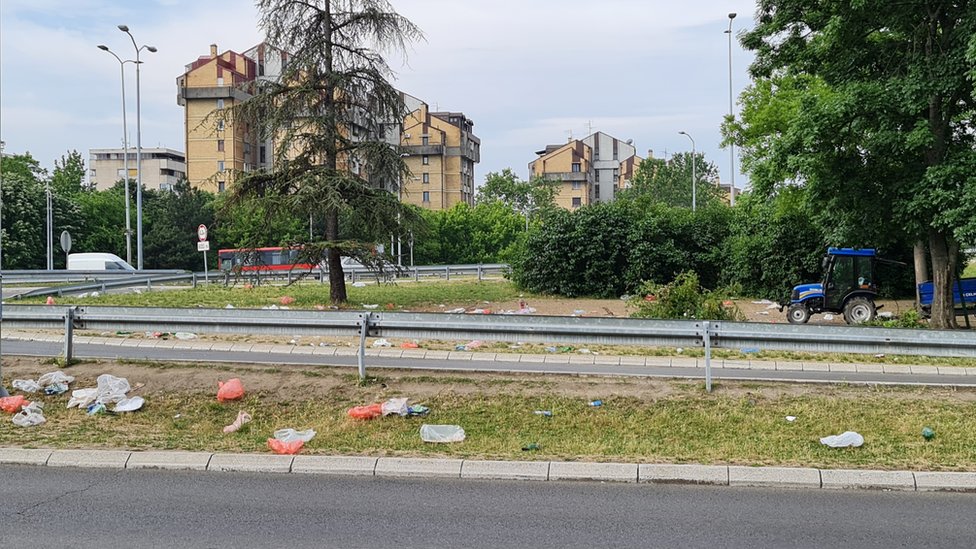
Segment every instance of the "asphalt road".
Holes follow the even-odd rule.
[[[400,358],[366,357],[367,372],[372,368],[393,368],[462,371],[544,373],[554,373],[580,375],[607,375],[704,379],[704,368],[660,367],[620,365],[538,363],[472,360],[436,360]],[[186,361],[329,366],[357,368],[357,358],[353,356],[334,356],[174,349],[90,344],[74,344],[75,358],[90,358],[111,359],[120,358],[161,361]],[[864,373],[801,371],[753,370],[717,368],[713,370],[713,379],[883,384],[885,383],[966,386],[976,386],[976,376],[920,374]],[[51,357],[61,356],[62,344],[37,341],[4,340],[2,346],[3,354]]]
[[[117,547],[136,548],[273,547],[278,548],[331,547],[355,548],[468,547],[879,547],[972,547],[976,529],[976,499],[971,495],[916,493],[793,491],[716,487],[442,480],[405,480],[286,475],[65,469],[46,467],[4,466],[0,482],[0,540],[3,547]]]

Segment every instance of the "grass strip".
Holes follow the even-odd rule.
[[[212,391],[158,391],[145,393],[146,406],[136,413],[89,416],[79,409],[66,409],[67,395],[44,397],[46,425],[21,429],[8,420],[0,422],[0,446],[267,453],[266,439],[279,428],[315,429],[318,434],[303,450],[303,454],[331,454],[508,459],[692,463],[929,470],[976,470],[976,406],[973,394],[943,389],[821,386],[801,394],[768,390],[769,384],[718,384],[715,394],[703,394],[699,384],[675,381],[655,381],[657,396],[643,397],[626,390],[630,381],[592,383],[577,377],[568,391],[551,386],[552,376],[505,384],[464,383],[458,376],[410,375],[380,379],[368,386],[358,386],[347,374],[317,372],[315,377],[332,376],[333,385],[282,399],[281,391],[250,391],[241,402],[217,403]],[[411,394],[397,388],[426,384],[429,395],[416,401],[432,408],[426,418],[386,417],[365,422],[346,416],[348,407]],[[432,445],[421,442],[418,429],[422,423],[462,425],[468,436],[462,444]],[[819,437],[854,430],[865,436],[865,446],[855,449],[831,449],[819,444]],[[243,408],[255,417],[236,434],[224,435],[221,431]],[[925,425],[934,429],[937,437],[927,442],[919,434]],[[522,446],[538,443],[539,451],[524,452]],[[552,418],[534,414],[534,410],[552,410]],[[590,399],[602,399],[601,407],[588,406]],[[787,415],[798,417],[794,422],[785,421]]]

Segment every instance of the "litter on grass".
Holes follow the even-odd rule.
[[[465,438],[465,432],[459,425],[435,425],[423,424],[420,429],[420,434],[421,438],[424,442],[437,443],[445,443],[462,442]]]
[[[13,380],[12,385],[15,389],[28,393],[33,393],[41,390],[41,386],[37,382],[33,380],[24,380],[16,379],[18,380]]]
[[[11,421],[16,425],[24,427],[39,425],[45,423],[46,419],[43,415],[42,411],[43,405],[41,402],[32,402],[23,406],[21,411],[14,415]]]
[[[291,428],[290,428],[276,430],[273,434],[273,438],[285,443],[291,443],[297,440],[304,442],[309,442],[316,435],[316,431],[312,429],[301,431]]]
[[[242,410],[243,411],[239,411],[237,418],[232,423],[228,425],[223,428],[223,433],[227,434],[235,432],[241,428],[245,424],[252,420],[252,416],[247,412]],[[180,417],[178,413],[176,417]]]
[[[232,378],[225,382],[218,381],[217,401],[222,402],[239,399],[244,396],[244,388],[240,379],[236,378]]]
[[[390,347],[392,346],[390,342],[384,338],[380,338],[380,339],[375,340],[372,345],[372,347],[376,348],[377,347]]]
[[[834,448],[851,447],[859,447],[863,445],[864,439],[862,435],[852,431],[848,431],[838,435],[834,435],[821,438],[820,442],[824,445]]]
[[[295,440],[290,442],[286,442],[273,438],[268,438],[267,441],[268,446],[274,453],[282,455],[293,455],[298,453],[304,445],[304,441],[300,440]]]

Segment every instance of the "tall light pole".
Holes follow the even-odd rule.
[[[729,29],[725,31],[728,35],[729,85],[729,115],[731,121],[734,115],[733,106],[732,58],[732,27],[733,21],[737,14],[733,12],[728,14],[729,22]],[[730,142],[729,148],[730,152],[730,205],[734,207],[735,201],[735,173],[734,150],[734,144]]]
[[[691,140],[692,144],[692,210],[696,211],[696,162],[696,146],[695,141],[691,135],[684,131],[679,131],[678,133],[687,137]]]
[[[126,109],[125,90],[125,76],[124,67],[125,63],[136,63],[132,60],[123,60],[105,45],[97,45],[98,48],[109,53],[118,60],[120,64],[122,91],[123,136],[124,166],[125,217],[126,260],[131,266],[132,262],[131,234],[130,209],[129,173],[128,160],[128,142]]]
[[[134,47],[136,55],[136,80],[137,102],[137,154],[136,158],[137,168],[136,200],[137,216],[137,270],[143,270],[143,238],[142,215],[141,142],[141,125],[140,64],[141,66],[140,53],[144,49],[152,53],[158,52],[156,47],[146,45],[138,46],[127,25],[118,25],[119,30],[127,34],[130,38]]]
[[[3,385],[2,372],[2,352],[0,352],[0,397],[7,397],[9,394]],[[2,170],[0,170],[0,227],[2,227],[2,207],[3,203],[2,192],[2,183],[3,179],[2,174]],[[0,271],[0,325],[2,325],[2,271]],[[2,269],[2,230],[0,230],[0,269]],[[2,153],[5,143],[0,140],[0,164],[2,164]]]
[[[53,225],[52,202],[52,196],[50,186],[50,181],[45,181],[46,209],[46,223],[47,229],[46,233],[47,247],[47,257],[46,266],[47,270],[53,270]]]

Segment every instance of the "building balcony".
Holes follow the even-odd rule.
[[[400,147],[403,154],[407,154],[411,156],[418,155],[442,155],[445,149],[443,145],[405,145]]]
[[[181,87],[178,94],[177,101],[179,105],[184,106],[187,99],[233,99],[242,101],[251,97],[249,94],[237,88],[228,86],[213,86],[211,87]]]
[[[585,182],[589,181],[589,172],[545,172],[544,176],[549,179],[559,180],[565,182]]]

